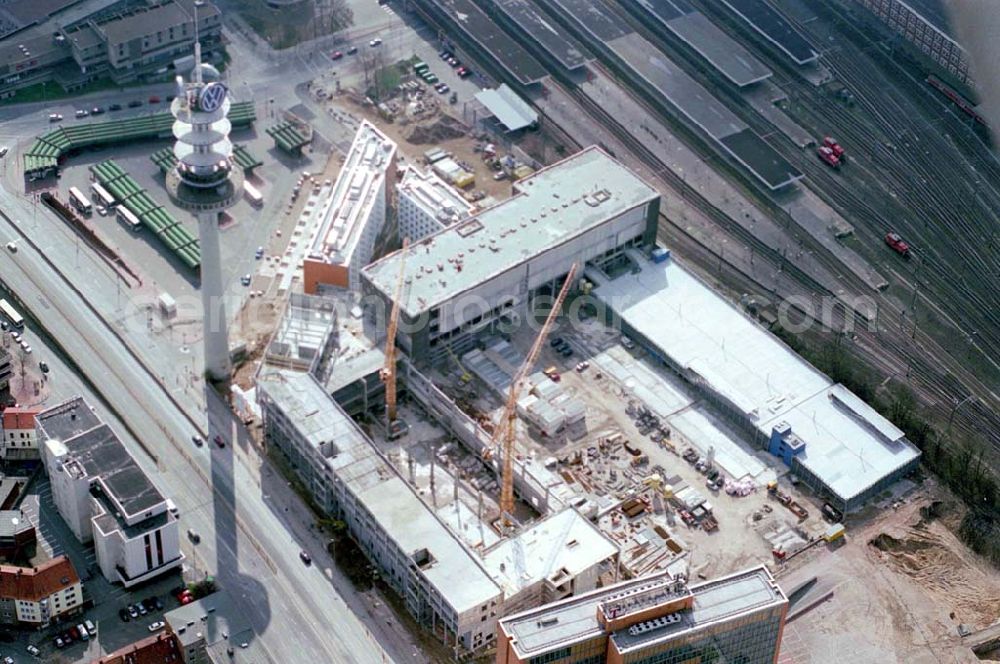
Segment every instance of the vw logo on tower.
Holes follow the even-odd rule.
[[[224,84],[217,82],[209,82],[202,90],[200,94],[198,104],[201,111],[211,113],[217,110],[222,106],[227,94],[227,89]]]

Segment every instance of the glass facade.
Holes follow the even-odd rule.
[[[686,664],[693,661],[702,664],[771,664],[779,647],[778,638],[781,629],[783,607],[776,607],[763,612],[739,617],[694,633],[689,633],[678,639],[649,645],[624,655],[623,661],[629,664]]]

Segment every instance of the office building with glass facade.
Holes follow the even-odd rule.
[[[667,572],[624,582],[504,618],[500,622],[496,664],[686,664],[691,663],[774,664],[777,659],[789,601],[764,565],[693,586]]]

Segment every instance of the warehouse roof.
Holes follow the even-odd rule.
[[[689,380],[700,380],[769,436],[773,427],[783,422],[790,424],[793,434],[807,445],[797,458],[841,498],[848,499],[920,455],[902,432],[841,385],[837,385],[674,261],[656,265],[638,257],[642,270],[607,281],[593,290],[594,295],[609,305],[620,318],[676,365]]]
[[[501,84],[497,89],[486,89],[476,93],[476,99],[486,107],[496,118],[502,124],[511,132],[534,125],[538,122],[538,114],[510,88],[505,84]]]
[[[591,146],[516,183],[511,198],[463,222],[452,226],[411,245],[407,251],[406,268],[406,292],[401,306],[408,316],[414,317],[544,252],[560,245],[628,211],[655,199],[659,194],[631,171],[597,147]],[[367,279],[388,298],[395,292],[402,252],[398,251],[366,267],[364,273]]]

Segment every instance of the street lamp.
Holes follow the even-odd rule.
[[[968,402],[975,399],[975,395],[971,394],[966,397],[960,401],[956,402],[951,411],[948,422],[946,433],[946,437],[951,435],[950,433],[954,417],[959,408]]]

